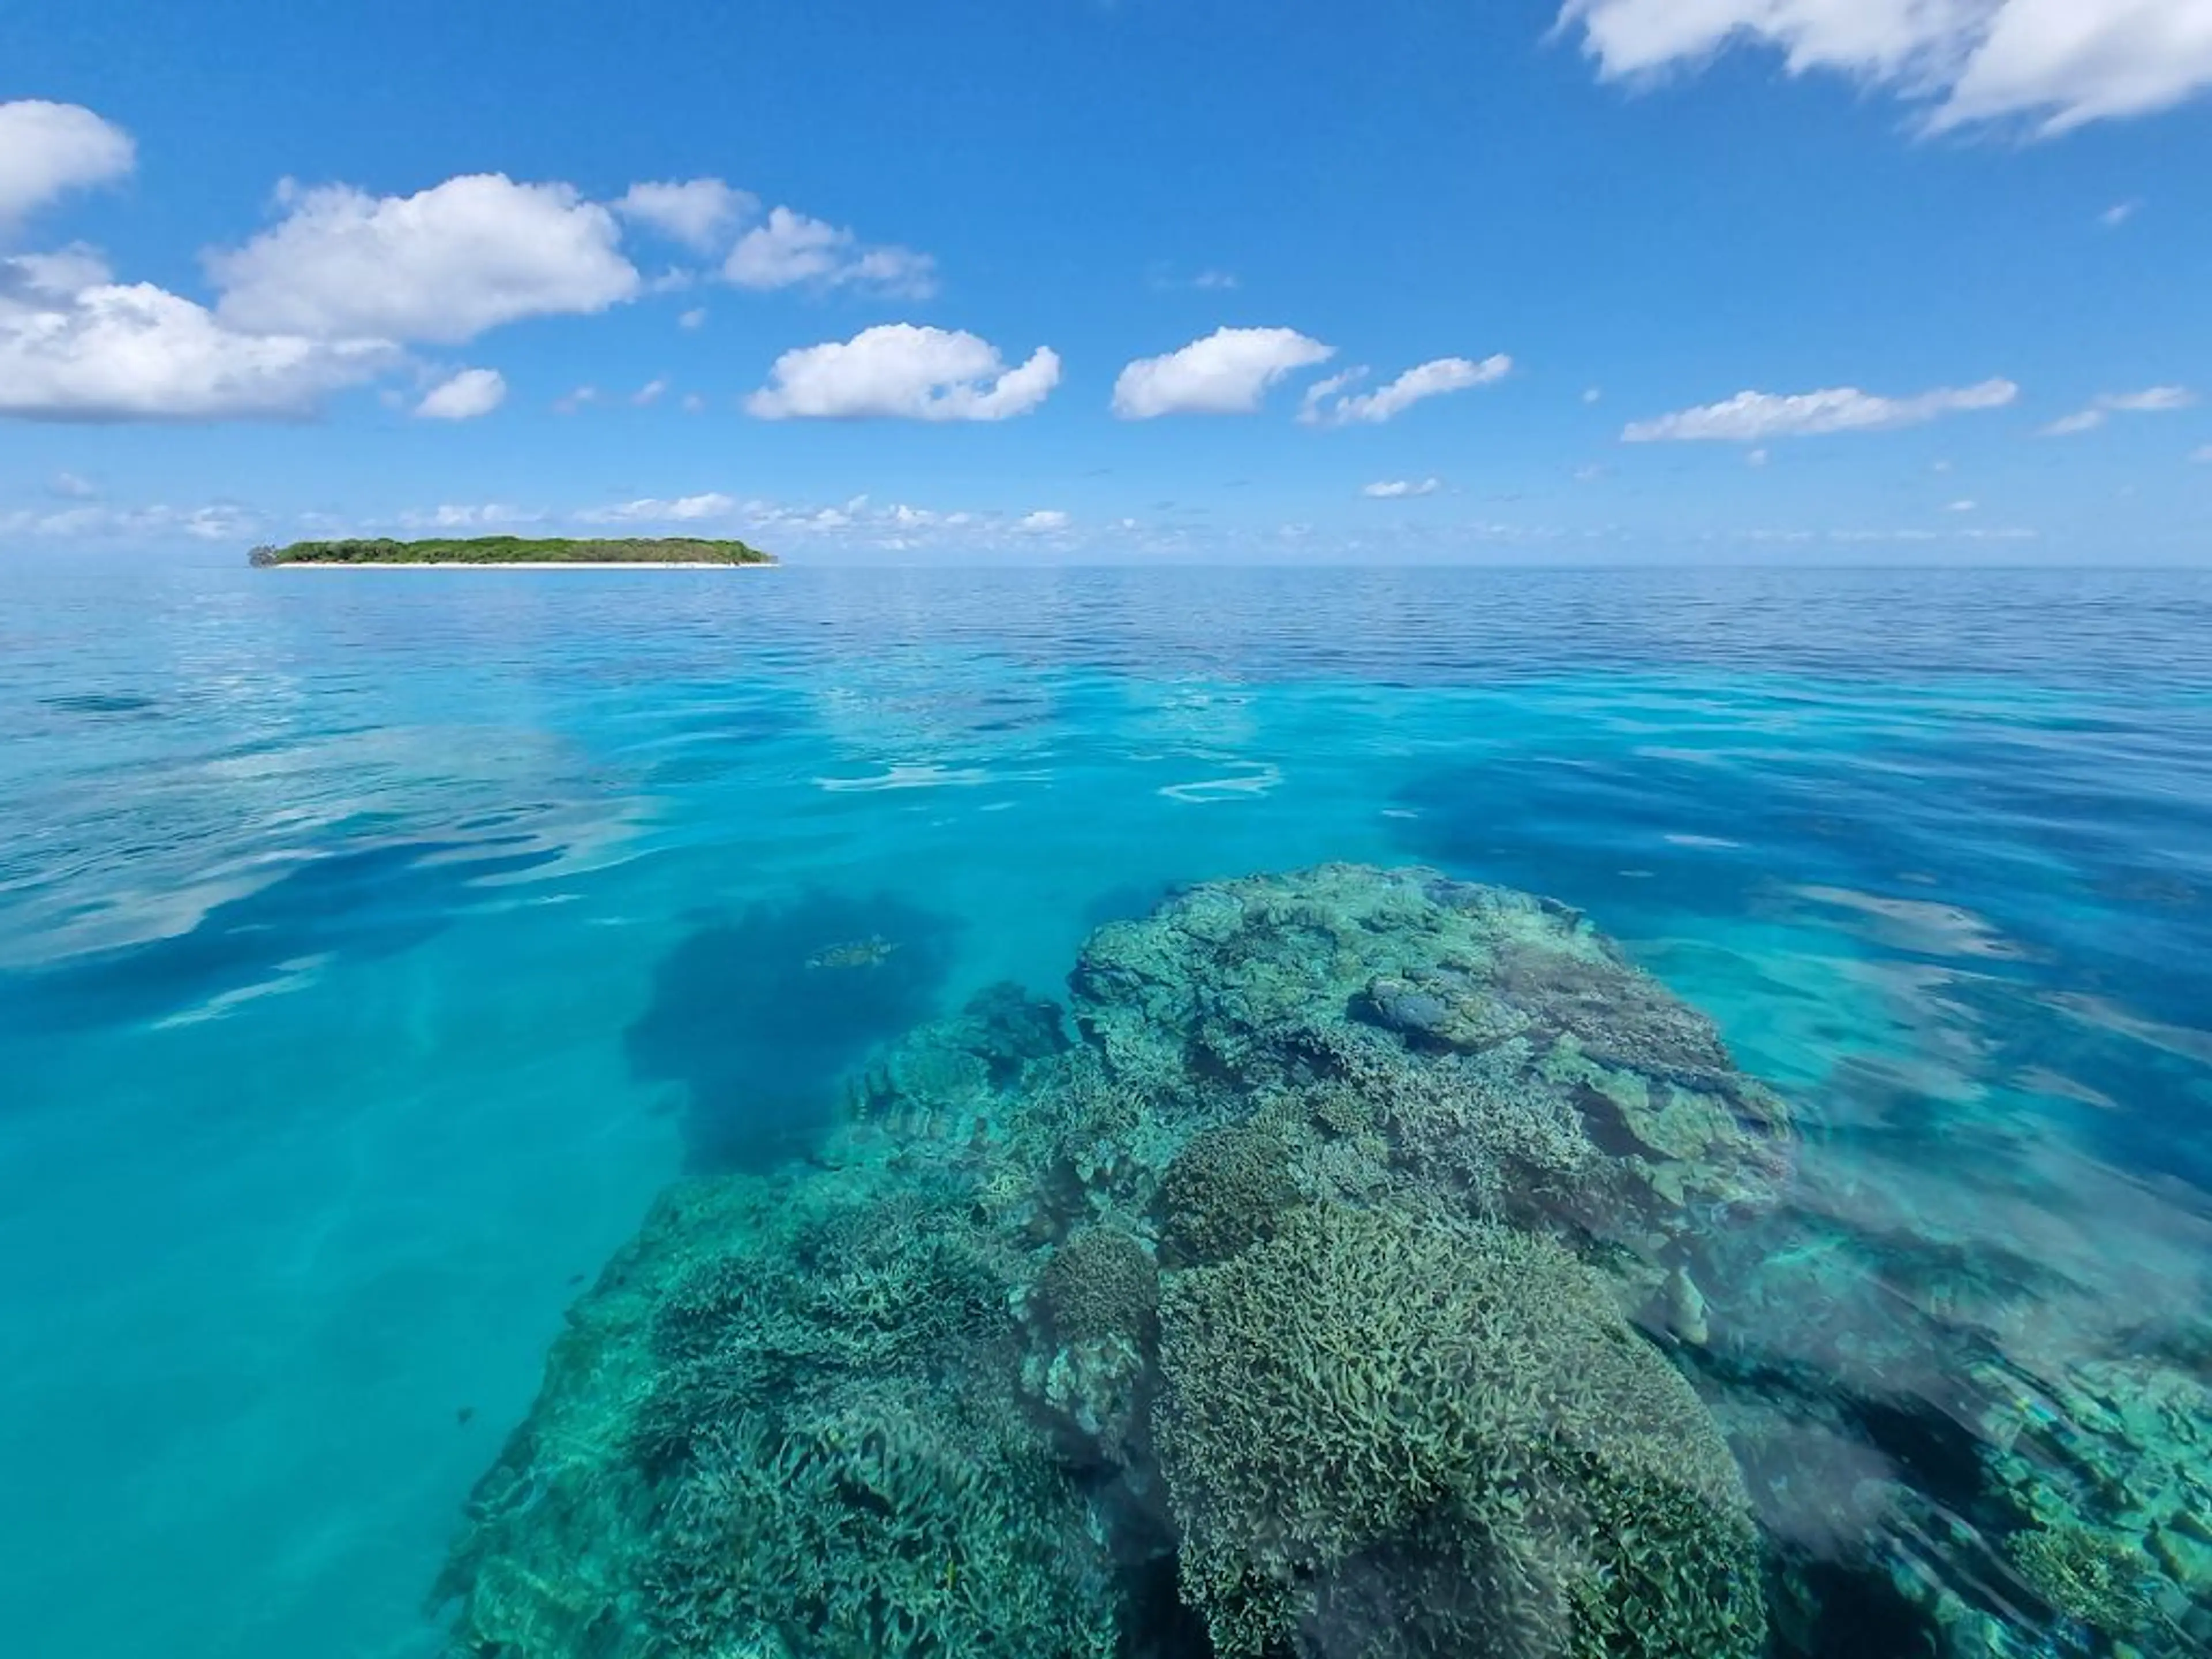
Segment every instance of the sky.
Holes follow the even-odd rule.
[[[107,547],[161,553],[339,535],[655,533],[744,537],[797,562],[1397,561],[2212,563],[2212,0],[943,0],[934,6],[386,0],[379,5],[78,1],[0,10],[0,550]]]

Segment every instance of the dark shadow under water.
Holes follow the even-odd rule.
[[[767,902],[707,921],[674,949],[656,970],[652,1002],[625,1036],[629,1063],[640,1080],[679,1083],[689,1091],[684,1139],[693,1164],[706,1169],[763,1169],[803,1152],[827,1127],[848,1071],[872,1048],[933,1015],[948,968],[958,921],[885,895],[850,896],[815,889],[789,902]]]

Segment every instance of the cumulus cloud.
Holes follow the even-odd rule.
[[[1027,514],[1017,520],[1013,527],[1018,532],[1028,534],[1048,533],[1066,530],[1072,523],[1071,514],[1064,511],[1054,509],[1038,509]]]
[[[505,401],[508,389],[502,375],[495,369],[464,368],[431,389],[417,404],[413,413],[418,417],[451,421],[468,420],[489,415]]]
[[[210,254],[208,269],[222,294],[217,313],[228,325],[259,333],[458,342],[502,324],[534,316],[597,313],[635,296],[641,284],[638,272],[618,251],[620,228],[613,212],[564,184],[518,184],[501,173],[457,177],[411,196],[376,198],[346,185],[279,188],[283,216],[276,225],[239,248]]]
[[[1510,374],[1513,365],[1510,356],[1497,355],[1479,362],[1460,357],[1437,359],[1417,366],[1371,393],[1345,396],[1342,390],[1367,372],[1363,368],[1332,377],[1308,389],[1298,419],[1310,424],[1379,423],[1387,422],[1422,399],[1492,383]]]
[[[670,383],[666,377],[655,377],[630,395],[629,402],[635,406],[644,407],[656,404],[668,391]]]
[[[2139,200],[2131,199],[2115,204],[2103,211],[2099,216],[2099,222],[2107,229],[2117,229],[2129,222],[2140,210],[2142,204]]]
[[[555,401],[551,408],[557,414],[572,416],[599,399],[599,394],[598,388],[589,384],[577,386]]]
[[[635,184],[612,205],[622,216],[704,254],[721,246],[731,231],[758,211],[759,199],[714,177],[684,181]]]
[[[1582,30],[1583,45],[1606,78],[1635,77],[1702,64],[1741,42],[1778,50],[1792,75],[1824,70],[1895,91],[1922,106],[1930,131],[1988,121],[2026,120],[2049,137],[2100,120],[2142,115],[2171,107],[2212,86],[2212,0],[1566,0],[1559,26]]]
[[[0,416],[90,421],[301,416],[331,391],[367,380],[398,364],[402,354],[386,341],[240,331],[196,303],[150,284],[117,284],[94,259],[75,253],[0,259]]]
[[[128,134],[88,109],[79,106],[34,100],[0,103],[0,231],[69,191],[98,185],[128,175],[135,163],[135,145]]]
[[[1224,328],[1175,352],[1129,362],[1118,376],[1113,394],[1113,411],[1123,419],[1143,419],[1182,413],[1234,414],[1256,412],[1268,391],[1287,374],[1328,360],[1334,349],[1289,328]]]
[[[902,324],[870,327],[846,343],[833,342],[785,352],[771,368],[771,384],[747,398],[747,410],[762,419],[892,416],[935,421],[1004,419],[1025,414],[1040,404],[1058,383],[1061,368],[1057,353],[1042,346],[1020,367],[1007,369],[995,348],[972,333]]]
[[[678,318],[678,325],[686,330],[696,330],[702,326],[708,319],[708,313],[704,307],[693,307],[684,312]]]
[[[1431,495],[1442,488],[1441,480],[1432,477],[1418,482],[1405,480],[1380,481],[1363,486],[1362,495],[1372,499],[1398,499]]]
[[[1890,429],[1922,424],[1952,414],[2002,408],[2014,402],[2019,387],[2008,380],[1994,379],[1970,387],[1938,389],[1903,399],[1881,397],[1850,387],[1783,396],[1747,390],[1725,401],[1630,424],[1622,434],[1624,442],[1709,441],[1759,443],[1775,439]]]
[[[767,290],[805,284],[824,288],[851,287],[908,297],[926,297],[935,289],[934,260],[902,246],[863,245],[854,232],[779,206],[772,210],[765,222],[740,237],[723,264],[722,274],[728,282],[744,288]]]
[[[2076,435],[2102,428],[2113,414],[2148,414],[2173,412],[2193,407],[2198,399],[2187,387],[2169,386],[2145,389],[2142,392],[2100,394],[2081,410],[2055,421],[2043,429],[2043,436]]]

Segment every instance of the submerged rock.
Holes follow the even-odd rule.
[[[1070,1013],[1004,987],[877,1055],[854,1080],[848,1115],[807,1164],[675,1190],[574,1311],[535,1408],[480,1487],[440,1592],[458,1601],[453,1653],[484,1659],[830,1659],[872,1655],[1188,1657],[1200,1621],[1219,1659],[1725,1659],[1757,1651],[1764,1626],[1757,1546],[1741,1478],[1696,1393],[1622,1310],[1658,1307],[1669,1344],[1713,1340],[1726,1308],[1698,1261],[1716,1221],[1765,1205],[1787,1168],[1790,1130],[1779,1102],[1732,1067],[1714,1030],[1564,906],[1422,872],[1335,866],[1201,886],[1092,936],[1071,975]]]

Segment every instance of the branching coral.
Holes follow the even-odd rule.
[[[1141,1242],[1126,1230],[1099,1226],[1075,1235],[1056,1251],[1040,1279],[1040,1291],[1056,1334],[1064,1342],[1117,1334],[1143,1340],[1153,1327],[1158,1292],[1158,1268]]]
[[[830,1410],[752,1413],[717,1431],[673,1497],[647,1591],[647,1611],[667,1653],[719,1656],[737,1639],[779,1636],[790,1650],[828,1659],[958,1659],[995,1653],[1049,1659],[1106,1659],[1115,1651],[1115,1620],[1105,1577],[1065,1483],[1032,1443],[965,1415],[942,1390],[858,1392]]]
[[[1765,1636],[1754,1536],[1737,1472],[1703,1407],[1680,1376],[1631,1330],[1584,1269],[1548,1243],[1498,1229],[1453,1231],[1391,1212],[1319,1206],[1286,1218],[1276,1237],[1221,1265],[1171,1277],[1164,1298],[1162,1362],[1167,1384],[1155,1431],[1183,1544],[1185,1595],[1207,1619],[1220,1659],[1247,1659],[1283,1642],[1311,1654],[1452,1652],[1722,1659],[1756,1653]],[[1349,1649],[1321,1634],[1342,1627],[1379,1632]],[[1439,1601],[1436,1583],[1460,1587]]]
[[[1183,1262],[1201,1263],[1223,1259],[1273,1233],[1279,1217],[1299,1200],[1288,1146],[1273,1126],[1245,1122],[1217,1127],[1195,1136],[1171,1162],[1163,1180],[1160,1196],[1164,1216],[1163,1240]]]

